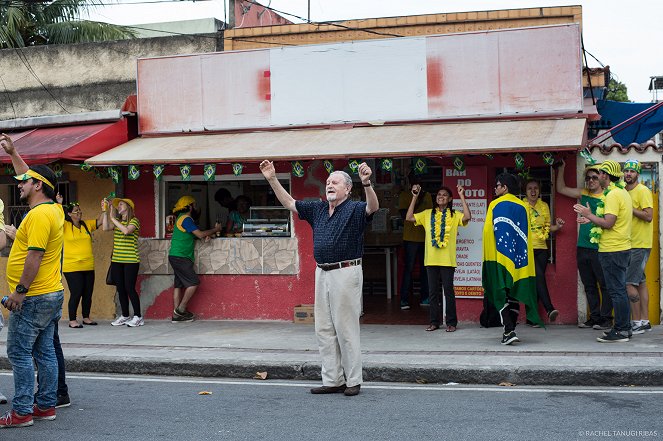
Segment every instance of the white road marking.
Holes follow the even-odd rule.
[[[382,383],[362,383],[362,389],[392,390],[440,391],[461,391],[484,392],[515,393],[544,393],[593,394],[663,394],[663,388],[639,387],[626,388],[622,387],[612,387],[573,389],[561,387],[513,386],[466,386],[457,384],[449,385],[410,385]],[[279,387],[312,387],[319,386],[320,382],[289,382],[266,380],[255,380],[251,381],[243,380],[221,379],[220,380],[199,378],[133,376],[126,376],[114,375],[110,376],[88,375],[68,374],[66,378],[82,380],[107,381],[125,381],[173,383],[215,384],[220,385],[241,385]],[[12,372],[0,372],[0,376],[11,376]]]

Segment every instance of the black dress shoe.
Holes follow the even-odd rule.
[[[357,386],[348,387],[345,389],[344,394],[346,396],[355,396],[359,394],[361,385],[355,385]]]
[[[340,386],[323,386],[315,388],[310,389],[311,394],[322,394],[343,393],[347,389],[345,384],[344,384]]]

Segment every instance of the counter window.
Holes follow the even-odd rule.
[[[171,211],[177,200],[184,195],[190,195],[195,198],[200,211],[197,223],[202,230],[212,228],[217,221],[223,226],[222,235],[228,237],[254,237],[291,236],[291,213],[281,205],[271,188],[262,175],[253,174],[239,177],[217,178],[217,182],[204,182],[200,176],[192,177],[192,181],[183,182],[179,176],[165,176],[160,183],[160,225],[159,237],[170,237],[174,223],[174,218]],[[279,174],[277,177],[286,190],[290,193],[290,182],[288,174]]]

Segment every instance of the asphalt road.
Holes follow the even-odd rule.
[[[278,381],[207,379],[183,377],[135,377],[71,374],[68,380],[72,402],[71,407],[59,409],[55,421],[36,421],[33,427],[0,430],[0,440],[211,440],[437,440],[654,440],[663,439],[663,421],[659,411],[663,388],[542,388],[511,386],[420,385],[390,383],[366,383],[357,397],[311,395],[307,390],[318,383]],[[9,398],[12,394],[12,376],[6,371],[0,373],[0,388]],[[11,408],[8,404],[0,406],[2,413]]]

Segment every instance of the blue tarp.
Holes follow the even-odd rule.
[[[662,107],[658,109],[644,116],[626,127],[618,129],[618,133],[612,135],[614,140],[624,146],[634,143],[642,144],[663,130],[663,112]],[[655,105],[657,103],[638,103],[620,102],[605,100],[597,100],[597,109],[601,117],[600,126],[608,128],[613,127],[647,109]]]

